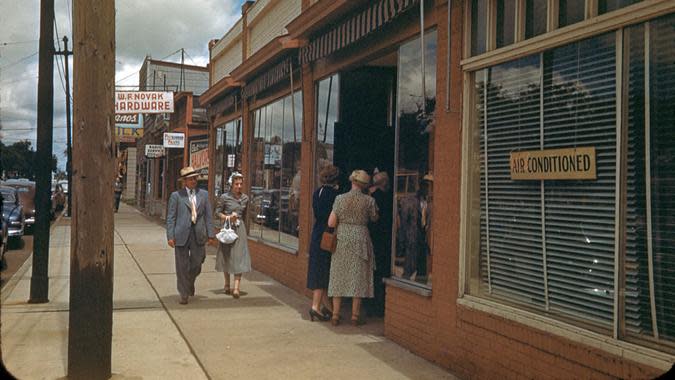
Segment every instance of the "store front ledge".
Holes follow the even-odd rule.
[[[285,253],[297,256],[299,254],[298,253],[297,249],[292,248],[278,244],[262,239],[254,237],[249,236],[248,239],[249,240],[262,245],[276,249]]]
[[[675,359],[673,355],[628,342],[615,339],[610,336],[604,335],[561,321],[489,300],[468,295],[457,299],[457,305],[470,309],[498,316],[527,326],[536,329],[554,334],[581,344],[601,350],[619,357],[665,371],[671,368]]]
[[[430,298],[432,295],[432,290],[428,288],[423,287],[414,285],[402,280],[395,278],[386,278],[382,280],[386,285],[394,287],[411,292],[424,297]]]

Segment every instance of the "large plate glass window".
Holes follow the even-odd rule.
[[[215,156],[215,185],[214,187],[215,197],[229,190],[227,182],[233,171],[241,172],[242,156],[242,134],[241,117],[224,124],[216,129]]]
[[[298,224],[300,188],[300,169],[302,130],[302,94],[296,91],[293,96],[289,95],[253,111],[251,115],[252,128],[251,157],[251,187],[249,216],[250,236],[297,250],[299,229]]]
[[[317,102],[316,106],[317,112],[317,119],[315,160],[316,166],[315,171],[315,179],[314,188],[320,187],[319,174],[325,166],[334,163],[334,152],[335,125],[338,121],[339,109],[339,75],[335,74],[318,82],[317,87]]]
[[[400,46],[399,51],[397,91],[398,109],[396,164],[396,174],[393,182],[396,204],[395,214],[397,220],[392,275],[421,284],[431,285],[432,259],[431,245],[433,232],[431,222],[433,194],[433,144],[434,126],[433,117],[436,106],[436,75],[437,33],[434,29],[424,35],[425,49],[424,86],[422,82],[422,61],[420,53],[420,39],[416,38]]]
[[[675,353],[675,205],[672,195],[675,191],[675,113],[675,15],[668,15],[651,21],[589,38],[474,72],[468,117],[471,125],[468,197],[471,219],[467,228],[468,268],[467,288],[469,293],[537,312],[610,335]],[[578,147],[595,147],[597,178],[590,180],[515,180],[511,179],[510,154],[516,152]]]

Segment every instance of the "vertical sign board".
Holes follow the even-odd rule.
[[[190,153],[189,161],[191,166],[196,169],[208,168],[209,164],[208,153],[208,139],[190,140],[189,147],[189,155]]]
[[[513,152],[510,155],[510,171],[512,180],[594,180],[597,178],[596,167],[596,156],[594,147],[580,147],[576,148],[554,149],[533,151]]]
[[[163,146],[166,148],[185,148],[185,135],[182,133],[163,133]]]

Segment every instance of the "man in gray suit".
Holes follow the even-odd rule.
[[[175,249],[175,260],[177,280],[177,287],[180,297],[179,304],[188,304],[188,296],[195,296],[195,279],[200,274],[202,264],[205,258],[205,243],[215,244],[214,229],[212,221],[212,209],[208,197],[208,192],[197,188],[197,178],[200,174],[189,166],[180,170],[180,177],[184,187],[172,193],[169,199],[167,215],[167,234],[168,244]]]

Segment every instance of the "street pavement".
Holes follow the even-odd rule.
[[[112,370],[114,379],[231,379],[235,377],[260,379],[455,379],[449,372],[413,354],[384,337],[382,320],[376,320],[359,327],[344,325],[334,327],[326,322],[310,322],[307,315],[309,299],[256,271],[243,275],[241,299],[235,299],[222,293],[223,275],[213,269],[215,264],[214,249],[210,249],[196,285],[196,294],[187,305],[178,305],[173,250],[166,244],[165,229],[130,206],[122,205],[115,217]],[[1,345],[3,364],[18,379],[62,379],[67,373],[70,225],[68,218],[62,218],[52,229],[50,240],[49,275],[49,304],[28,304],[32,259],[27,260],[2,290],[1,319]]]

